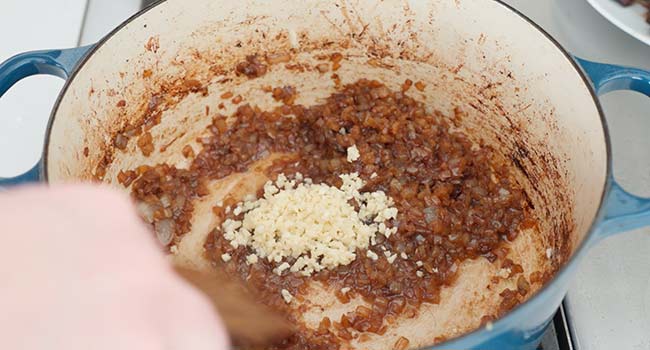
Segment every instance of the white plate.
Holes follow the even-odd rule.
[[[598,12],[612,23],[627,33],[650,46],[650,24],[645,21],[647,10],[643,5],[636,4],[626,7],[624,7],[615,0],[587,0]]]

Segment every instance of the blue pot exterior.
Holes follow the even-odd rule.
[[[41,74],[57,76],[68,80],[77,65],[88,52],[92,46],[85,46],[76,48],[57,50],[44,50],[27,52],[16,55],[8,59],[4,62],[0,64],[0,98],[16,83],[22,79],[34,75]],[[26,172],[20,175],[9,178],[4,178],[0,177],[0,188],[11,186],[23,183],[40,181],[42,178],[42,161],[38,161],[36,165]]]
[[[490,330],[483,328],[426,350],[450,349],[505,350],[507,349],[530,350],[536,349],[555,312],[565,295],[578,263],[586,253],[587,247],[610,235],[650,224],[650,200],[633,195],[622,189],[615,181],[612,175],[609,141],[607,138],[608,152],[608,179],[599,211],[590,232],[569,262],[557,273],[553,280],[525,303],[517,307],[504,317],[491,324]],[[17,55],[0,64],[0,97],[20,79],[36,74],[48,74],[68,79],[86,56],[92,55],[93,45],[71,49],[34,51]],[[650,96],[650,72],[637,69],[597,63],[577,58],[573,58],[556,43],[557,46],[583,75],[589,77],[595,104],[601,109],[595,96],[616,90],[632,90]],[[27,172],[13,178],[0,178],[0,188],[30,182],[43,181],[42,160]],[[608,138],[607,127],[601,110],[601,118],[606,137]],[[541,32],[548,36],[542,29],[529,21],[534,26]],[[514,12],[518,12],[504,4],[502,5]],[[528,20],[525,16],[518,14]]]

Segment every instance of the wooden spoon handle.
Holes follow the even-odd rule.
[[[287,337],[292,333],[292,326],[285,318],[259,302],[238,282],[227,276],[222,272],[207,273],[183,267],[176,266],[175,269],[181,276],[208,296],[210,300],[218,311],[232,339],[234,344],[258,345],[267,345]]]

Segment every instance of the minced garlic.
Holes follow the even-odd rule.
[[[281,276],[283,272],[291,267],[291,265],[286,262],[281,263],[278,267],[274,269],[274,271],[277,275]]]
[[[293,296],[290,292],[285,289],[282,289],[281,291],[281,295],[284,300],[287,304],[291,302],[293,300]]]
[[[258,258],[257,255],[253,254],[251,254],[246,257],[246,261],[248,265],[254,264],[258,262]]]
[[[373,251],[371,250],[367,250],[366,255],[368,257],[374,261],[378,260],[379,256]]]
[[[305,178],[299,183],[295,180],[289,180],[284,174],[280,174],[274,183],[269,181],[265,184],[263,197],[258,199],[251,198],[237,205],[233,214],[244,214],[241,220],[226,219],[222,224],[223,235],[233,247],[245,246],[251,248],[255,257],[247,256],[247,262],[254,265],[257,257],[279,264],[273,271],[280,276],[287,268],[292,272],[297,272],[307,276],[324,269],[331,269],[341,265],[347,265],[356,259],[356,249],[367,249],[378,233],[387,237],[396,232],[397,228],[387,226],[388,221],[396,218],[397,212],[392,199],[382,191],[359,193],[365,182],[356,173],[340,175],[343,183],[340,189],[326,184],[313,184],[311,179]],[[368,256],[376,260],[377,254],[368,250]],[[359,207],[357,211],[350,201],[356,201]],[[284,259],[292,261],[291,267]],[[395,258],[391,252],[391,263]]]
[[[349,162],[353,162],[359,159],[360,155],[360,153],[356,145],[354,145],[347,148],[347,161]]]

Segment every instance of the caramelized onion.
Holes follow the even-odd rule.
[[[153,223],[154,219],[154,215],[155,209],[152,205],[143,201],[138,201],[136,204],[136,209],[141,218],[143,218],[146,222],[151,223]]]
[[[166,246],[171,243],[174,237],[175,229],[175,225],[173,219],[163,219],[154,223],[154,228],[156,235],[158,239],[162,245]]]
[[[357,258],[351,264],[315,274],[312,278],[329,287],[347,291],[335,293],[341,302],[349,302],[354,298],[361,298],[368,304],[318,329],[318,335],[304,329],[286,342],[275,347],[294,350],[339,349],[342,340],[358,337],[360,331],[380,335],[386,332],[389,321],[416,316],[422,304],[440,302],[440,289],[454,282],[462,261],[483,257],[493,264],[503,260],[507,253],[505,246],[516,237],[521,224],[534,225],[534,218],[529,217],[524,193],[513,180],[511,171],[497,153],[486,147],[477,147],[461,132],[453,131],[444,116],[408,96],[426,87],[421,83],[408,93],[392,91],[378,81],[362,79],[352,84],[337,87],[337,91],[319,104],[308,107],[296,103],[297,90],[290,86],[266,88],[281,105],[267,112],[243,102],[231,116],[215,116],[198,143],[197,153],[192,152],[190,168],[182,169],[163,164],[136,171],[139,177],[131,185],[132,194],[139,202],[138,209],[147,222],[151,222],[161,243],[168,244],[189,231],[194,201],[209,193],[208,184],[232,174],[247,172],[256,161],[277,153],[291,155],[273,162],[264,174],[273,180],[279,174],[301,174],[317,183],[340,187],[340,174],[356,172],[367,183],[363,191],[383,191],[394,200],[399,215],[390,223],[398,232],[388,237],[378,237],[369,245],[376,258],[371,260],[363,249],[356,252]],[[279,263],[262,260],[251,265],[245,259],[252,252],[244,246],[235,248],[224,238],[219,226],[209,235],[205,247],[210,258],[233,276],[240,278],[268,304],[277,309],[288,311],[280,291],[285,290],[300,301],[307,294],[310,280],[301,275],[286,271],[280,276],[273,272]],[[266,70],[257,58],[250,57],[237,68],[238,72],[252,78]],[[237,203],[227,198],[212,209],[218,222],[235,217],[234,211],[225,208]],[[504,293],[504,298],[521,295],[530,289],[524,281],[519,281],[516,293]],[[360,153],[358,159],[348,162],[346,150],[354,145]],[[333,70],[341,66],[342,54],[329,56]],[[517,299],[502,303],[503,310],[518,304]],[[144,153],[151,142],[138,142]],[[401,89],[408,90],[414,82],[407,80]],[[221,259],[225,252],[230,258],[227,263]],[[511,271],[521,272],[517,266],[511,265]]]

